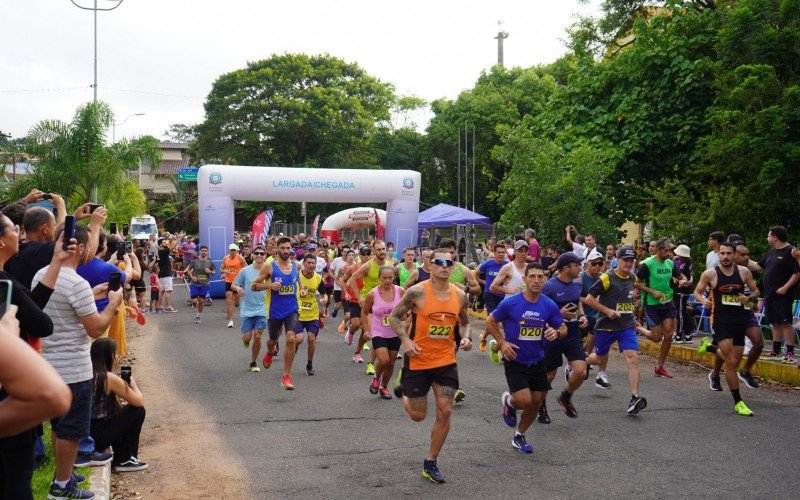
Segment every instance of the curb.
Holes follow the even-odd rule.
[[[752,370],[753,375],[773,381],[794,386],[800,386],[800,370],[796,364],[785,364],[769,360],[761,359],[756,362]],[[690,347],[673,344],[670,349],[668,356],[671,359],[694,363],[712,368],[714,361],[714,357],[710,355],[697,353],[696,346]],[[639,345],[640,351],[654,357],[659,357],[660,345],[639,336]],[[487,315],[485,311],[478,312],[468,309],[468,315],[473,318],[486,320]],[[743,360],[740,366],[745,365]]]
[[[95,500],[106,500],[110,499],[111,473],[111,464],[109,463],[99,467],[92,467],[90,477],[90,491],[95,494]]]

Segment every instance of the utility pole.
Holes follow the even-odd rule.
[[[465,120],[465,142],[464,146],[465,158],[465,203],[464,207],[465,209],[469,207],[469,187],[468,189],[469,184],[468,165],[469,165],[468,148],[468,124]]]
[[[498,56],[497,65],[504,66],[504,54],[503,41],[509,37],[508,32],[503,31],[502,28],[503,20],[498,21],[498,26],[500,30],[494,38],[497,40],[498,52]]]

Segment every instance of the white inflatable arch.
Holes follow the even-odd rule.
[[[344,230],[351,230],[363,227],[376,227],[377,223],[375,215],[376,210],[381,221],[381,224],[385,226],[386,222],[386,211],[379,209],[375,209],[368,207],[357,207],[338,212],[329,216],[323,223],[320,230],[320,236],[325,238],[334,243],[338,243],[340,236],[340,232]]]
[[[412,246],[416,240],[421,176],[419,172],[404,170],[330,169],[268,167],[220,165],[205,165],[199,168],[197,179],[200,239],[201,244],[208,246],[212,259],[220,260],[227,254],[227,246],[233,241],[234,225],[234,199],[256,201],[301,202],[387,203],[385,218],[386,231],[385,238],[394,242],[397,248]],[[217,289],[222,287],[220,283],[214,283],[220,287],[212,286],[212,295],[219,296]]]

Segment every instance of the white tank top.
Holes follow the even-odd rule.
[[[524,283],[523,278],[523,272],[519,271],[514,262],[513,261],[508,264],[511,267],[512,273],[511,279],[505,284],[505,288],[508,288],[516,290],[513,294],[506,294],[506,297],[510,297],[518,292],[520,288]]]

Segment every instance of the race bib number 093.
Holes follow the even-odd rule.
[[[278,291],[279,295],[292,295],[295,293],[294,289],[294,285],[288,285],[284,286],[281,286]]]

